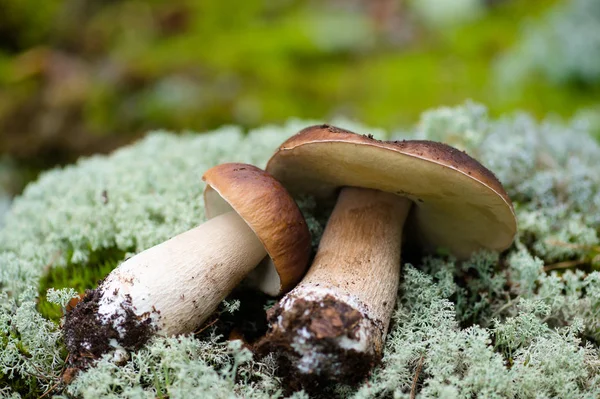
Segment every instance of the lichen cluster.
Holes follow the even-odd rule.
[[[600,272],[600,184],[597,162],[600,157],[600,146],[589,135],[585,120],[536,122],[525,114],[491,120],[481,105],[471,104],[425,112],[415,131],[389,134],[344,122],[340,126],[362,133],[374,133],[377,138],[424,138],[442,141],[465,150],[495,172],[514,201],[520,229],[514,246],[504,254],[480,253],[462,264],[446,256],[431,257],[404,267],[398,301],[382,363],[367,380],[352,386],[333,386],[322,397],[416,397],[563,398],[600,397]],[[230,126],[208,134],[175,136],[161,131],[110,155],[81,159],[77,164],[45,173],[16,199],[0,233],[0,397],[38,397],[46,392],[61,397],[116,397],[145,398],[167,397],[264,398],[288,395],[270,358],[256,359],[236,341],[226,343],[218,336],[158,338],[132,356],[124,366],[117,366],[107,357],[76,377],[68,387],[60,383],[67,357],[58,324],[46,319],[35,309],[39,281],[51,268],[87,266],[90,259],[102,259],[102,253],[136,253],[198,224],[204,219],[201,175],[207,168],[222,162],[248,162],[262,167],[280,142],[311,122],[293,121],[284,126],[268,126],[245,134]],[[48,299],[64,307],[75,292],[50,291]],[[312,216],[311,200],[303,200],[314,233],[322,230],[322,218]],[[303,391],[291,394],[297,399],[308,397]]]

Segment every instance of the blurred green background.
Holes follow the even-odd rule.
[[[469,98],[487,105],[494,116],[520,108],[541,118],[552,113],[566,118],[582,112],[600,120],[600,0],[307,0],[147,0],[0,0],[0,195],[0,208],[42,169],[74,161],[80,155],[109,151],[141,136],[150,129],[204,131],[228,123],[250,128],[266,123],[278,123],[293,117],[326,120],[340,115],[385,128],[401,128],[416,123],[421,112],[434,106],[459,104]]]

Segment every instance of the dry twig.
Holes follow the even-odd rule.
[[[413,380],[412,387],[411,385],[410,399],[415,399],[416,397],[417,384],[420,373],[421,372],[424,360],[424,355],[422,355],[419,360]]]

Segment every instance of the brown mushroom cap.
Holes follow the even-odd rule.
[[[440,249],[448,250],[459,259],[466,259],[475,251],[482,249],[503,250],[510,246],[516,233],[516,220],[511,201],[501,184],[491,172],[470,156],[448,145],[429,141],[381,141],[327,125],[306,128],[283,143],[269,161],[266,170],[282,183],[293,195],[313,195],[317,201],[335,200],[339,188],[346,186],[370,188],[389,192],[412,199],[413,203],[408,228],[413,239],[417,240],[425,251],[430,252]]]
[[[226,163],[214,167],[205,172],[203,179],[207,184],[204,194],[206,215],[208,219],[233,210],[238,213],[255,233],[264,246],[269,256],[249,277],[249,282],[266,293],[274,296],[289,291],[302,278],[308,265],[311,240],[307,225],[296,203],[283,186],[268,173],[252,165],[237,163]]]

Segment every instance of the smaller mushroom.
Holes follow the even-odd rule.
[[[118,360],[127,358],[127,350],[136,350],[154,335],[173,335],[190,333],[196,330],[226,296],[245,278],[249,284],[273,296],[289,291],[304,274],[310,254],[310,234],[299,208],[281,184],[266,172],[250,165],[230,163],[210,168],[203,177],[207,184],[204,194],[208,221],[194,228],[142,252],[123,262],[102,281],[97,289],[88,292],[80,303],[67,314],[64,326],[66,346],[71,355],[71,362],[79,367],[86,367],[91,360],[110,352]]]
[[[407,244],[430,253],[442,248],[463,260],[479,249],[504,250],[511,244],[516,231],[516,220],[510,199],[494,175],[474,159],[454,148],[440,143],[425,141],[385,142],[323,124],[307,128],[283,143],[267,164],[267,170],[294,195],[311,195],[319,203],[335,203],[314,260],[303,280],[268,313],[270,330],[260,345],[263,351],[274,351],[283,367],[299,383],[321,379],[357,382],[381,359],[385,338],[396,299],[399,281],[401,245],[404,237]]]

